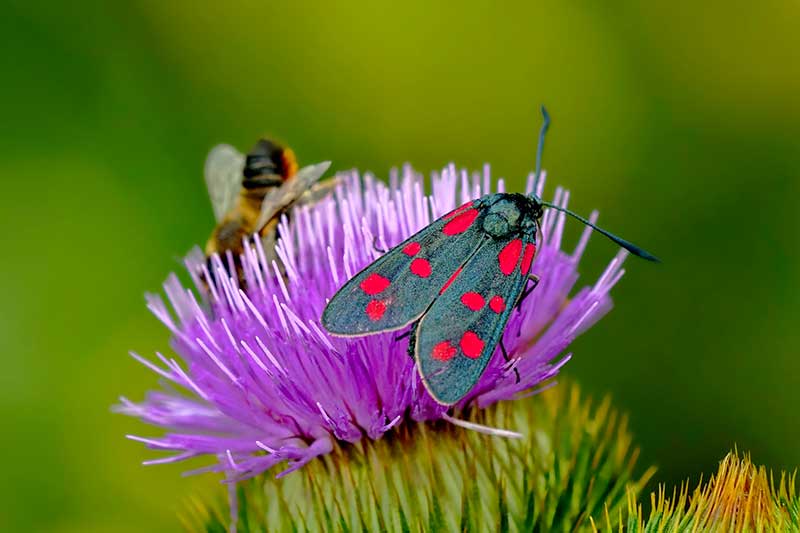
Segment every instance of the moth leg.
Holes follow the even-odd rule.
[[[416,340],[416,329],[418,323],[414,323],[410,329],[403,334],[397,337],[395,340],[410,336],[411,337],[408,344],[407,353],[412,360],[416,362],[415,354]]]
[[[401,340],[410,336],[413,330],[414,329],[410,329],[405,332],[395,337],[394,340],[397,341]]]
[[[377,252],[382,253],[386,253],[387,251],[388,250],[381,249],[378,245],[377,240],[378,242],[378,237],[374,235],[373,240],[373,249]]]
[[[501,338],[499,344],[500,344],[501,352],[505,360],[508,362],[510,361],[507,351],[504,345],[502,337]],[[514,370],[513,368],[516,378],[516,383],[520,383],[521,378],[518,370],[515,365]]]
[[[517,303],[517,306],[521,305],[525,298],[530,295],[533,291],[538,285],[541,279],[538,276],[531,274],[528,275],[528,280],[532,282],[532,286],[525,288],[522,293]]]

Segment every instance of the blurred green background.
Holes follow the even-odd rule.
[[[180,478],[183,467],[141,467],[139,461],[154,456],[122,435],[158,432],[108,410],[121,393],[138,400],[157,380],[125,354],[167,349],[167,333],[145,309],[142,292],[155,290],[191,245],[204,242],[213,222],[200,171],[208,148],[224,140],[245,149],[263,132],[288,140],[304,162],[332,159],[337,170],[358,167],[386,176],[390,167],[408,161],[427,172],[452,161],[475,169],[487,161],[517,189],[533,163],[540,103],[547,104],[554,121],[545,158],[551,182],[570,186],[575,210],[601,209],[601,223],[662,256],[663,266],[630,261],[612,313],[574,345],[575,358],[565,370],[596,396],[609,392],[629,415],[646,463],[659,464],[658,481],[670,483],[710,473],[731,445],[753,452],[755,461],[782,468],[800,466],[800,332],[800,225],[796,208],[800,193],[800,4],[791,1],[688,3],[665,1],[606,4],[549,0],[544,2],[364,3],[224,3],[140,1],[86,4],[6,2],[0,23],[2,124],[0,150],[3,261],[0,267],[0,414],[3,420],[0,531],[177,531],[175,513],[189,495],[218,483],[214,477]],[[616,249],[596,237],[585,260],[586,282],[592,280]]]

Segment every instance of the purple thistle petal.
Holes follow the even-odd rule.
[[[350,339],[329,336],[318,322],[327,301],[345,281],[379,256],[374,245],[387,249],[468,200],[493,192],[489,166],[472,175],[451,165],[431,177],[431,196],[424,195],[424,178],[409,167],[392,171],[388,186],[368,174],[342,173],[335,195],[312,206],[297,208],[279,223],[280,238],[275,251],[280,262],[269,261],[259,239],[246,243],[242,261],[246,291],[224,266],[233,264],[233,257],[213,257],[209,264],[197,249],[185,261],[195,286],[193,291],[183,287],[174,274],[163,285],[168,304],[159,296],[147,295],[147,306],[172,333],[172,346],[184,364],[156,353],[160,365],[134,353],[130,354],[168,383],[185,389],[187,396],[169,388],[148,394],[141,404],[124,399],[114,409],[170,431],[160,438],[133,437],[151,448],[174,453],[167,457],[151,460],[145,464],[169,463],[201,455],[214,456],[216,463],[198,471],[224,471],[227,482],[254,476],[288,460],[284,475],[333,450],[335,441],[354,443],[363,438],[376,439],[403,422],[445,419],[463,426],[427,394],[406,351],[406,342],[394,341],[395,333]],[[472,403],[480,409],[499,401],[530,395],[543,390],[572,355],[563,355],[572,341],[609,311],[612,305],[609,292],[624,273],[621,267],[627,253],[620,251],[594,285],[581,288],[570,298],[578,278],[577,267],[591,233],[587,227],[572,254],[561,250],[565,215],[549,209],[542,220],[543,237],[532,269],[542,282],[509,321],[503,338],[512,361],[506,362],[498,350],[473,391],[454,407],[457,412]],[[570,193],[558,187],[553,202],[566,208]],[[498,435],[512,435],[515,428],[477,428]],[[530,193],[535,181],[530,174],[526,192]],[[504,183],[498,180],[494,191],[503,192]],[[539,180],[539,196],[545,179]]]

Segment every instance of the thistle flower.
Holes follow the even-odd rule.
[[[247,243],[242,259],[245,288],[223,268],[223,259],[214,256],[209,269],[204,258],[192,253],[185,263],[196,287],[185,289],[174,274],[163,285],[172,312],[159,296],[148,296],[148,308],[172,331],[172,347],[184,362],[157,353],[161,366],[133,353],[134,357],[168,382],[188,391],[188,397],[167,386],[137,404],[122,397],[118,410],[170,431],[155,438],[129,436],[153,449],[173,453],[144,464],[174,462],[201,455],[214,456],[215,463],[198,471],[222,471],[231,482],[253,476],[285,462],[288,466],[277,475],[285,475],[342,444],[377,439],[395,428],[414,422],[441,420],[500,435],[519,436],[512,431],[496,430],[459,419],[470,408],[482,409],[497,402],[534,394],[569,360],[570,354],[563,355],[570,342],[611,309],[610,290],[623,274],[624,252],[619,252],[593,286],[582,288],[570,297],[578,277],[577,266],[591,233],[587,227],[572,253],[561,250],[564,214],[547,211],[542,224],[544,239],[532,270],[542,282],[509,321],[503,338],[512,362],[508,363],[497,353],[476,387],[451,411],[435,402],[424,389],[405,347],[391,333],[356,339],[330,338],[318,322],[327,299],[349,278],[387,249],[463,202],[493,191],[489,168],[471,176],[450,166],[432,176],[430,196],[424,194],[424,178],[409,167],[391,174],[388,186],[369,175],[343,173],[334,197],[297,209],[279,225],[280,238],[275,251],[280,261],[268,261],[260,242]],[[553,202],[565,208],[570,194],[558,188]],[[495,191],[504,191],[503,180],[496,181]],[[534,175],[528,176],[528,193],[533,186]]]
[[[470,422],[493,425],[500,424],[528,428],[523,439],[497,439],[442,422],[412,426],[404,423],[388,438],[346,446],[336,446],[332,453],[285,478],[259,477],[238,484],[238,509],[235,517],[241,532],[358,531],[587,531],[593,519],[603,518],[604,509],[613,517],[626,510],[627,494],[636,495],[654,472],[652,467],[635,479],[634,466],[638,451],[632,444],[625,416],[620,416],[607,399],[595,404],[581,394],[576,384],[562,384],[536,397],[514,402],[499,402],[483,410],[470,410]],[[191,500],[180,518],[186,530],[193,533],[225,531],[230,521],[222,491],[211,498],[207,495]]]
[[[782,472],[778,484],[764,466],[755,466],[748,455],[741,457],[735,451],[730,453],[721,461],[717,473],[705,484],[701,482],[690,495],[688,484],[683,484],[678,491],[673,490],[671,498],[663,486],[650,496],[651,510],[648,519],[644,521],[642,510],[633,492],[628,493],[628,520],[614,519],[615,513],[606,510],[603,531],[613,531],[612,523],[616,523],[620,531],[641,532],[725,531],[733,533],[744,532],[800,532],[800,498],[796,491],[796,473],[789,476]],[[594,531],[599,531],[592,520]]]

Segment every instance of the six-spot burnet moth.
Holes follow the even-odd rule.
[[[409,355],[414,358],[426,389],[438,403],[452,405],[464,397],[478,381],[495,351],[512,311],[539,281],[529,272],[536,253],[537,239],[544,206],[560,210],[586,224],[637,256],[654,262],[659,260],[642,249],[598,227],[575,213],[543,201],[533,194],[495,193],[468,202],[437,220],[390,250],[347,282],[330,300],[322,314],[322,324],[333,336],[354,337],[399,330],[411,325]],[[549,124],[549,116],[542,106],[544,120],[537,150],[536,175],[538,180],[545,134]]]

